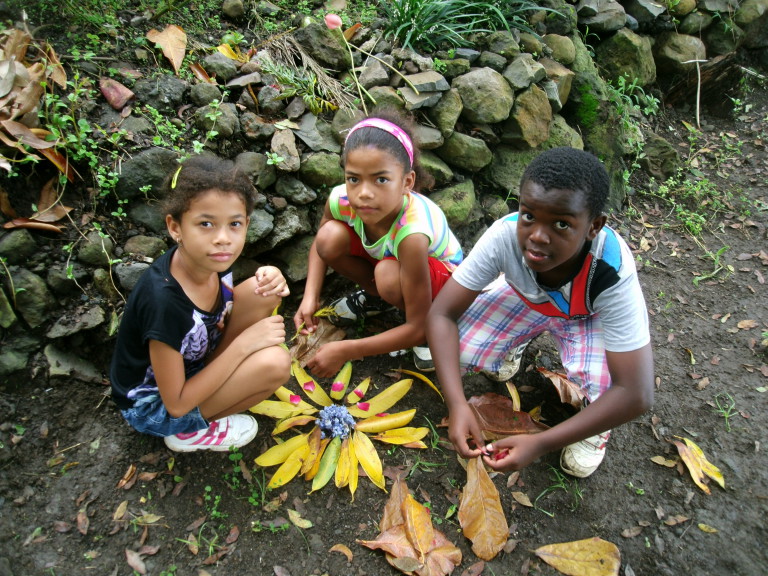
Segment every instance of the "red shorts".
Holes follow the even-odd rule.
[[[432,295],[432,299],[434,299],[451,276],[452,274],[443,262],[433,257],[429,257],[428,262],[430,273]],[[375,267],[380,261],[374,258],[367,253],[363,247],[361,239],[356,233],[352,227],[346,225],[350,238],[350,255],[362,258],[368,261]],[[388,256],[383,260],[396,260],[395,256]]]

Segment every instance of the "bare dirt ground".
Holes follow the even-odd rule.
[[[622,575],[714,575],[757,576],[768,572],[768,529],[767,411],[768,357],[761,333],[767,331],[768,219],[768,99],[764,88],[745,97],[747,108],[726,119],[702,114],[702,132],[693,145],[682,121],[695,124],[693,111],[668,111],[658,119],[658,128],[723,196],[732,193],[731,211],[712,213],[706,231],[696,238],[685,232],[666,202],[640,193],[631,199],[632,210],[611,219],[635,249],[651,320],[657,379],[656,402],[649,413],[614,431],[603,466],[591,478],[563,483],[564,489],[554,489],[558,476],[558,454],[551,454],[523,470],[511,487],[508,475],[495,476],[514,544],[483,567],[485,575],[557,574],[531,552],[542,545],[598,536],[619,546]],[[387,495],[363,478],[353,504],[347,491],[331,485],[308,496],[309,485],[300,478],[272,493],[263,489],[274,469],[259,469],[252,461],[275,441],[269,435],[273,422],[260,417],[261,434],[237,456],[219,453],[172,454],[160,440],[138,435],[127,427],[108,397],[108,387],[67,380],[45,380],[45,370],[29,370],[33,376],[0,389],[0,576],[132,575],[140,557],[147,575],[379,575],[396,573],[381,554],[358,545],[356,539],[374,539]],[[464,558],[455,575],[478,562],[452,513],[467,476],[437,426],[446,413],[436,393],[418,382],[396,408],[418,408],[414,425],[437,427],[428,450],[377,447],[390,475],[403,470],[418,501],[430,502],[434,525],[462,550]],[[542,403],[544,415],[552,425],[563,413],[551,386],[534,367],[560,368],[552,344],[544,336],[527,348],[522,372],[516,379],[526,411]],[[725,489],[710,483],[710,495],[696,486],[682,465],[669,468],[650,461],[657,456],[676,460],[675,436],[691,438],[724,475]],[[378,390],[393,382],[392,369],[413,368],[408,357],[380,357],[354,363],[353,383],[370,376]],[[481,375],[466,379],[467,396],[503,389]],[[288,509],[297,510],[313,527],[299,528],[288,521]],[[513,500],[512,491],[523,492],[538,506],[526,507]],[[352,559],[329,549],[338,543],[350,547]],[[104,342],[101,356],[107,361],[112,343]]]

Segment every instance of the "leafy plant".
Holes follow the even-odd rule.
[[[738,413],[734,398],[728,393],[719,393],[715,396],[716,412],[717,414],[725,419],[726,431],[731,432],[730,419]]]
[[[261,60],[262,69],[264,74],[273,75],[280,87],[280,99],[300,97],[310,111],[316,115],[335,110],[339,108],[320,87],[316,74],[310,70],[302,70],[275,61],[269,57],[265,56]]]
[[[576,479],[570,480],[556,468],[550,466],[551,476],[552,483],[539,494],[534,501],[533,506],[537,509],[549,516],[554,518],[554,513],[545,510],[538,505],[539,501],[548,494],[560,490],[571,496],[570,510],[575,511],[579,506],[583,498],[583,493]]]
[[[471,42],[468,37],[472,34],[488,32],[510,28],[503,13],[495,4],[476,0],[388,0],[381,4],[387,20],[384,30],[385,38],[391,38],[405,48],[423,47],[432,51],[444,46],[451,47],[469,46]]]

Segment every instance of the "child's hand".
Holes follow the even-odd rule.
[[[316,330],[318,320],[313,314],[319,309],[319,302],[307,302],[303,299],[296,313],[293,318],[296,330],[305,335],[312,333]]]
[[[281,315],[274,315],[265,318],[257,322],[242,332],[237,338],[244,338],[247,343],[250,353],[253,353],[266,348],[279,345],[285,342],[286,334],[284,320]]]
[[[255,277],[257,281],[257,286],[254,293],[264,296],[272,296],[287,297],[290,293],[287,283],[280,270],[273,266],[264,266],[259,268],[255,272]]]
[[[315,354],[307,363],[308,370],[315,376],[322,378],[330,378],[335,376],[339,371],[345,362],[350,359],[344,349],[345,345],[341,342],[333,342],[324,345],[319,348]]]
[[[482,454],[485,446],[481,429],[474,414],[468,404],[465,403],[459,406],[451,407],[449,415],[449,438],[453,444],[457,452],[464,458],[471,458],[476,457]],[[474,443],[475,449],[471,448],[469,442]]]
[[[541,456],[545,453],[537,434],[519,434],[521,435],[510,436],[501,440],[485,446],[485,452],[489,455],[484,455],[484,461],[492,469],[502,471],[520,470]]]

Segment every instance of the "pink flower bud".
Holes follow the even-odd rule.
[[[325,17],[325,23],[329,29],[334,29],[341,28],[342,24],[342,20],[338,15],[332,14],[327,14]]]
[[[305,390],[309,392],[313,392],[315,389],[315,383],[312,381],[307,381],[307,382],[303,384],[304,391]]]
[[[345,386],[343,382],[337,381],[332,384],[331,389],[332,392],[339,392],[344,390]]]
[[[290,395],[289,399],[290,403],[296,406],[300,404],[301,402],[301,397],[297,395]]]
[[[357,405],[358,408],[363,411],[369,411],[370,405],[368,402],[361,402],[357,403]]]

